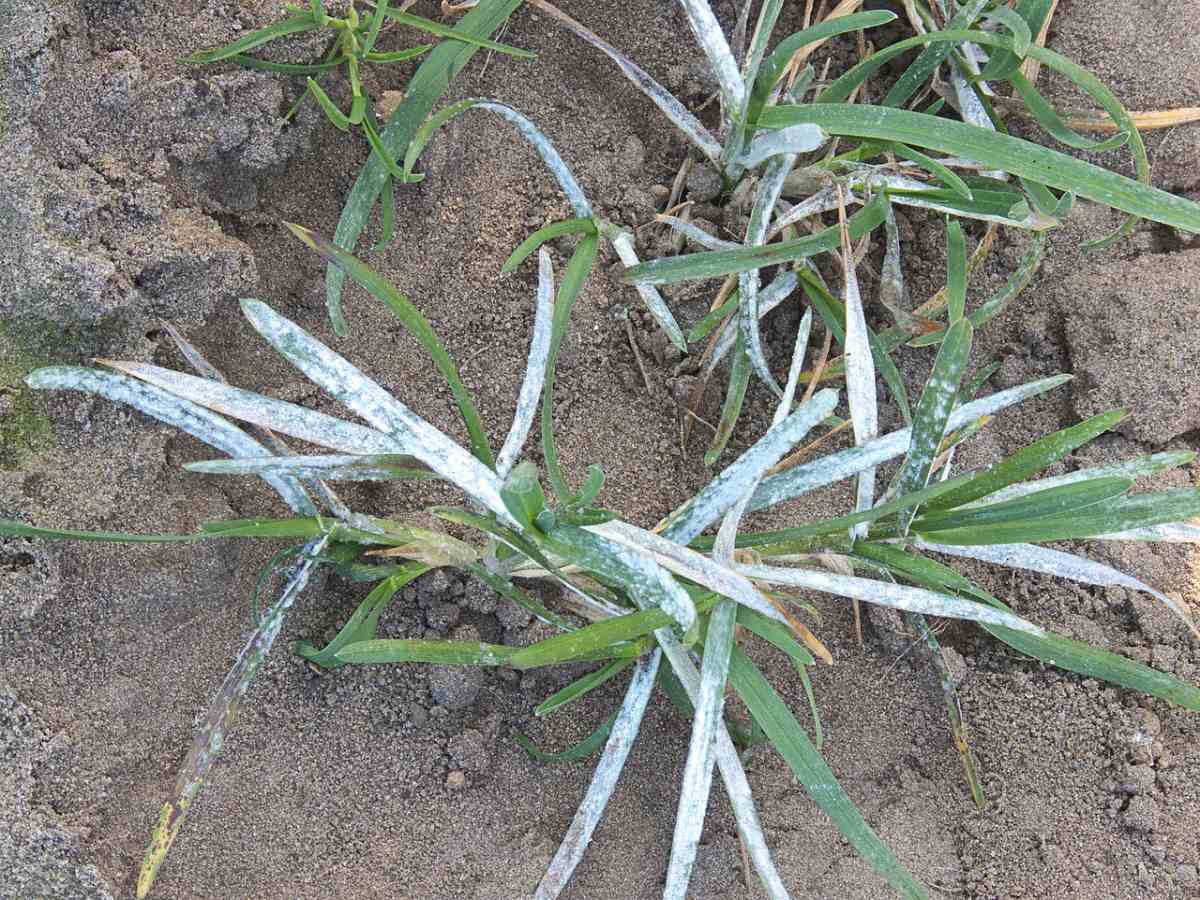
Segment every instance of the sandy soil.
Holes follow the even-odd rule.
[[[175,320],[234,382],[329,410],[333,406],[265,349],[238,317],[236,297],[254,294],[327,340],[321,266],[277,226],[285,218],[330,234],[365,148],[308,114],[285,134],[270,125],[295,87],[268,75],[185,68],[172,60],[270,19],[274,7],[206,2],[21,0],[6,48],[4,151],[17,170],[4,177],[0,409],[30,426],[8,434],[0,471],[0,513],[50,525],[186,531],[209,519],[284,511],[256,485],[182,473],[180,463],[212,455],[194,441],[110,405],[69,394],[31,401],[15,387],[18,369],[107,352],[181,366],[156,317]],[[365,591],[331,579],[311,590],[294,612],[160,878],[157,898],[314,897],[506,900],[529,892],[570,820],[591,768],[537,765],[511,739],[516,730],[556,749],[589,732],[619,696],[619,685],[545,721],[530,710],[572,673],[481,673],[454,679],[422,667],[345,669],[318,678],[285,652],[285,641],[328,637]],[[859,648],[845,606],[815,598],[836,664],[815,673],[830,763],[870,822],[937,896],[1125,898],[1200,897],[1200,719],[1158,702],[1026,661],[964,626],[944,630],[990,800],[980,813],[968,797],[931,672],[875,638]],[[200,714],[246,634],[251,586],[273,548],[233,543],[131,548],[0,541],[0,898],[123,896]],[[1019,304],[982,334],[976,357],[1004,359],[995,387],[1070,370],[1074,385],[997,421],[960,457],[963,467],[989,462],[1047,430],[1116,404],[1133,409],[1130,422],[1066,464],[1071,467],[1162,448],[1197,448],[1200,423],[1195,354],[1200,249],[1151,226],[1113,250],[1085,256],[1078,246],[1114,220],[1086,206],[1054,237],[1052,258]],[[532,154],[504,124],[473,112],[440,134],[424,158],[425,183],[398,192],[396,242],[368,256],[423,308],[458,360],[494,438],[502,438],[514,405],[532,314],[532,272],[500,278],[500,261],[532,229],[564,215],[567,206]],[[672,361],[635,312],[652,388],[638,374],[621,317],[637,295],[601,272],[582,296],[561,364],[556,425],[569,474],[601,461],[608,475],[603,502],[649,524],[706,482],[699,445],[679,450]],[[525,9],[512,18],[506,38],[541,54],[536,64],[478,55],[452,95],[499,97],[534,118],[559,147],[603,215],[640,225],[651,215],[652,186],[669,182],[686,150],[650,106],[598,56]],[[1063,1],[1050,44],[1098,71],[1134,109],[1198,103],[1200,44],[1187,0]],[[663,704],[654,705],[596,840],[567,892],[575,900],[656,897],[664,871],[688,728]],[[1032,619],[1197,681],[1200,649],[1149,597],[970,570]],[[870,898],[888,893],[816,809],[775,754],[759,749],[747,767],[784,878],[797,897]],[[705,95],[682,16],[667,2],[587,3],[562,3],[695,104]],[[461,430],[424,357],[375,300],[347,292],[352,337],[334,344],[441,428]],[[438,575],[406,594],[384,624],[391,636],[442,634],[528,642],[539,629],[474,586]],[[728,806],[717,791],[691,895],[708,900],[749,897]],[[1196,554],[1183,548],[1093,547],[1095,556],[1200,602]],[[1160,185],[1196,196],[1200,126],[1149,138]],[[944,264],[939,224],[910,215],[909,281],[917,298],[935,290]],[[361,509],[395,513],[449,497],[423,486],[346,491]],[[971,287],[977,299],[1001,281],[1023,251],[1022,238],[1006,238]],[[845,488],[793,504],[776,516],[796,523],[848,500]],[[765,331],[782,365],[799,310],[787,303]],[[800,686],[779,658],[759,656],[805,722]],[[755,390],[736,447],[760,432],[770,398]],[[685,289],[668,298],[682,321],[705,311],[705,292]],[[915,389],[930,357],[909,350],[901,359]],[[400,87],[406,70],[377,81],[377,90]],[[1176,486],[1194,479],[1187,470],[1161,479]]]

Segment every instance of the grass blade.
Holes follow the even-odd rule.
[[[790,711],[758,669],[740,649],[735,647],[732,654],[730,681],[774,746],[813,799],[832,820],[842,834],[887,882],[905,898],[927,898],[926,891],[895,857],[865,821]]]
[[[595,222],[589,218],[575,218],[552,223],[537,230],[522,242],[508,258],[501,268],[501,274],[507,274],[513,271],[531,254],[546,242],[558,237],[576,233],[589,234],[597,232]]]
[[[567,750],[557,753],[551,753],[540,750],[528,737],[518,732],[514,732],[513,737],[518,744],[537,761],[544,763],[562,763],[579,761],[599,751],[604,746],[619,712],[615,711],[589,735]]]
[[[545,12],[579,37],[609,57],[632,84],[645,94],[674,125],[714,164],[720,164],[721,144],[686,107],[644,70],[614,47],[577,21],[545,0],[529,0],[530,5]]]
[[[526,441],[539,406],[539,402],[545,381],[550,352],[554,310],[554,277],[551,259],[548,251],[543,247],[539,253],[539,278],[536,300],[535,322],[525,374],[519,393],[512,424],[499,454],[495,468],[499,478],[506,478],[517,461]]]
[[[959,599],[949,595],[887,582],[812,570],[762,565],[737,565],[736,570],[752,580],[798,587],[917,613],[995,624],[1034,634],[1042,634],[1043,630],[1038,626],[1016,616],[976,602]]]
[[[634,659],[616,659],[602,667],[578,679],[545,700],[534,711],[535,715],[541,717],[549,714],[583,696],[602,685],[634,663]]]
[[[1020,544],[974,547],[949,546],[921,539],[917,545],[923,549],[948,555],[975,559],[1011,568],[1019,568],[1094,586],[1117,586],[1149,594],[1164,603],[1199,638],[1200,632],[1188,609],[1176,600],[1146,584],[1109,566],[1068,553],[1030,544]]]
[[[147,415],[191,435],[201,441],[234,457],[247,456],[271,456],[270,451],[227,420],[197,404],[114,373],[76,367],[57,366],[38,369],[28,375],[24,382],[33,389],[79,390],[130,406]],[[295,478],[284,474],[264,473],[264,479],[293,511],[302,515],[313,515],[316,510],[304,489]]]
[[[329,480],[368,481],[432,478],[438,477],[414,457],[403,454],[367,454],[361,455],[339,454],[319,456],[264,457],[206,460],[184,464],[185,470],[205,474],[230,475],[250,475],[281,474],[303,479],[319,478]]]
[[[491,469],[393,397],[354,366],[299,327],[258,301],[243,300],[242,307],[254,328],[286,359],[337,400],[376,427],[392,436],[403,449],[506,521],[508,514],[499,496],[499,480]]]
[[[763,124],[767,127],[781,128],[803,123],[817,124],[830,133],[859,138],[900,141],[972,159],[978,163],[1063,190],[1125,212],[1192,232],[1200,232],[1200,205],[1066,155],[1004,134],[987,132],[962,123],[908,111],[863,105],[819,103],[801,107],[775,107],[764,111]]]
[[[263,28],[255,30],[222,47],[211,50],[198,52],[182,60],[189,63],[206,64],[227,60],[256,48],[281,37],[316,30],[319,26],[311,14],[292,16]]]
[[[473,399],[461,379],[456,365],[426,318],[408,298],[397,291],[391,283],[350,254],[323,237],[300,226],[284,223],[298,238],[326,261],[341,268],[361,286],[387,306],[429,355],[449,386],[470,437],[472,454],[490,469],[496,467],[485,428]],[[242,310],[253,326],[275,346],[277,340],[289,342],[298,339],[293,331],[273,339],[271,335],[284,320],[278,320],[265,304],[258,301],[242,300]],[[287,359],[293,357],[281,350]]]
[[[635,287],[647,308],[659,326],[675,346],[686,355],[687,349],[683,333],[659,292],[650,284],[636,283]],[[633,242],[628,232],[611,226],[604,232],[624,266],[635,267],[640,264]]]
[[[748,271],[808,258],[837,248],[840,244],[840,234],[835,226],[809,236],[758,247],[704,252],[659,259],[628,268],[623,275],[623,280],[630,283],[666,284],[719,277],[733,273]],[[886,211],[886,197],[882,194],[848,219],[850,238],[856,240],[883,223]]]
[[[294,569],[285,587],[245,646],[210,705],[190,751],[177,777],[173,798],[164,804],[142,862],[135,892],[139,900],[149,894],[160,868],[202,787],[207,774],[218,755],[248,689],[279,633],[286,613],[307,584],[316,564],[312,557],[319,555],[327,540],[322,538],[305,546],[305,558]]]
[[[454,78],[466,65],[479,48],[474,44],[457,40],[441,42],[428,56],[408,83],[405,101],[399,106],[380,136],[392,158],[402,154],[415,133]],[[352,251],[389,174],[382,161],[372,156],[361,171],[345,202],[333,240],[338,246]],[[453,29],[455,37],[485,37],[498,29],[521,4],[521,0],[496,0],[480,5],[465,15]],[[345,274],[335,266],[326,266],[326,303],[335,332],[342,337],[349,333],[343,313],[341,300]]]
[[[837,392],[824,388],[782,422],[774,426],[757,442],[708,484],[705,488],[668,517],[664,535],[666,539],[685,545],[727,512],[767,470],[780,461],[786,453],[814,427],[830,415],[837,404]]]
[[[715,77],[720,88],[724,108],[728,115],[743,108],[746,91],[737,64],[719,23],[706,0],[679,0],[698,43],[707,58],[711,72]]]
[[[752,500],[750,510],[760,509],[853,475],[865,468],[879,465],[902,454],[911,441],[911,428],[906,428],[877,439],[864,446],[842,451],[763,479]],[[1072,376],[1058,375],[1005,390],[957,408],[951,415],[947,425],[950,430],[959,428],[983,416],[991,415],[1006,407],[1050,390],[1070,380]]]
[[[463,27],[465,20],[456,27],[450,27],[426,18],[389,8],[385,11],[388,18],[401,24],[441,37],[467,44],[477,48],[483,48],[522,59],[535,59],[537,55],[532,52],[477,36],[470,30]]]
[[[656,679],[661,657],[660,651],[655,650],[649,657],[639,661],[608,738],[602,758],[596,769],[587,792],[571,825],[534,895],[534,900],[555,900],[567,883],[582,857],[616,784],[638,731]]]
[[[561,502],[567,503],[572,495],[559,464],[553,433],[554,393],[557,357],[565,336],[572,309],[594,264],[598,248],[598,235],[584,235],[578,244],[565,270],[554,305],[553,325],[542,398],[541,421],[542,448],[548,477],[555,492]]]

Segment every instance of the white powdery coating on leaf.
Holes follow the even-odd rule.
[[[510,107],[490,101],[480,101],[477,107],[494,112],[514,125],[522,135],[533,147],[558,182],[578,218],[592,218],[593,212],[585,194],[572,173],[551,142],[537,127],[531,120]]]
[[[1164,470],[1184,465],[1196,458],[1192,451],[1169,451],[1146,455],[1112,464],[1084,468],[1063,475],[1009,485],[979,500],[966,504],[962,508],[975,508],[1017,498],[1035,492],[1091,479],[1112,477],[1134,479],[1149,476]],[[1172,526],[1151,526],[1151,528],[1169,528]]]
[[[637,282],[634,286],[657,323],[675,346],[686,353],[686,341],[680,328],[665,301],[655,287],[649,283]],[[630,267],[640,264],[632,239],[627,232],[618,229],[608,238],[623,265]]]
[[[499,479],[468,452],[397,400],[358,369],[299,327],[258,301],[242,301],[243,310],[253,326],[278,351],[309,378],[375,427],[390,434],[408,452],[506,522],[512,521],[499,495]]]
[[[782,459],[784,455],[816,425],[830,415],[837,404],[838,393],[830,389],[823,389],[781,423],[772,427],[765,435],[673,515],[663,535],[669,540],[686,545],[719,518],[750,490],[763,474]]]
[[[714,754],[736,822],[739,833],[770,900],[789,900],[789,895],[774,865],[755,807],[750,787],[738,754],[724,722],[720,721],[717,725]],[[685,649],[669,630],[661,629],[655,634],[675,673],[694,705],[698,698],[700,678]]]
[[[133,407],[143,413],[188,433],[205,443],[236,457],[247,456],[269,456],[270,452],[254,439],[228,421],[201,406],[162,390],[153,388],[128,377],[107,372],[76,367],[57,366],[37,370],[26,377],[26,384],[36,389],[71,389],[96,394]],[[302,486],[292,477],[275,473],[263,473],[263,477],[297,515],[314,515],[316,510]]]
[[[761,319],[777,307],[795,290],[799,282],[797,274],[790,268],[781,273],[765,288],[758,294],[758,314]],[[735,345],[738,332],[737,323],[728,323],[722,330],[711,355],[703,370],[704,376],[708,377],[728,355]]]
[[[534,900],[554,900],[565,886],[582,857],[612,793],[637,734],[656,680],[662,652],[656,648],[649,656],[639,660],[618,715],[613,726],[587,792],[563,840],[534,895]]]
[[[756,374],[780,398],[782,393],[769,369],[763,350],[759,326],[759,276],[757,268],[739,273],[739,289],[738,322],[744,345]],[[748,248],[760,246],[765,242],[771,215],[779,199],[785,178],[795,164],[796,154],[786,154],[774,160],[768,165],[758,186],[748,223],[745,244]]]
[[[776,621],[787,624],[786,617],[767,601],[748,579],[729,568],[697,552],[659,535],[618,520],[613,520],[587,529],[641,553],[650,555],[659,565]]]
[[[686,14],[690,26],[707,58],[720,87],[727,113],[741,109],[745,101],[745,88],[736,62],[719,24],[706,0],[679,0]]]
[[[976,559],[1011,568],[1023,569],[1096,586],[1119,586],[1146,593],[1161,601],[1179,617],[1196,636],[1200,638],[1200,633],[1188,609],[1176,600],[1137,579],[1109,566],[1068,553],[1031,544],[1006,544],[986,546],[950,546],[919,540],[915,543],[919,548],[949,555]]]
[[[205,460],[185,464],[184,468],[191,472],[225,475],[246,475],[285,474],[303,478],[317,478],[329,480],[372,481],[397,479],[396,467],[426,469],[415,457],[400,454],[342,455],[237,458],[226,460]]]
[[[577,21],[549,4],[535,1],[531,4],[564,24],[567,28],[605,54],[621,69],[622,73],[660,109],[676,127],[680,129],[707,158],[715,164],[719,162],[721,151],[720,143],[686,107],[642,68],[614,47]]]
[[[998,625],[1037,635],[1045,634],[1041,628],[1019,617],[982,604],[919,588],[851,576],[833,574],[812,570],[761,565],[738,565],[737,571],[754,580],[805,588],[851,599],[874,603],[908,611],[950,618],[958,618]]]
[[[878,436],[878,411],[874,364],[861,296],[852,257],[853,247],[843,246],[846,314],[845,345],[847,395],[856,445],[862,446]],[[874,503],[875,467],[867,467],[859,473],[855,511],[869,510]],[[852,527],[851,536],[855,538],[865,536],[868,527],[865,522]]]
[[[750,511],[764,508],[851,476],[867,468],[872,468],[901,455],[911,439],[911,428],[905,428],[876,439],[861,447],[851,448],[796,467],[786,472],[764,478],[751,501]],[[1070,380],[1071,376],[1059,375],[1011,388],[958,407],[951,415],[947,425],[948,430],[958,428],[982,416],[990,415],[1004,408],[1054,388]]]
[[[694,698],[694,715],[688,755],[682,779],[670,858],[663,900],[686,900],[687,889],[698,849],[711,790],[717,730],[723,723],[723,706],[736,618],[736,604],[724,599],[712,610],[704,648],[698,696]]]
[[[506,478],[519,457],[539,407],[539,402],[544,385],[551,340],[554,303],[554,278],[551,260],[548,250],[544,246],[539,249],[539,273],[534,330],[525,375],[519,392],[516,410],[510,430],[497,458],[496,470],[498,479]]]
[[[769,132],[753,141],[746,151],[741,161],[742,165],[748,169],[754,168],[769,158],[782,154],[792,155],[794,164],[794,155],[810,152],[820,147],[827,139],[825,132],[818,126],[806,123],[787,127],[773,132]],[[788,172],[792,169],[789,165]]]
[[[666,225],[673,230],[682,234],[689,239],[709,249],[718,250],[734,249],[741,246],[740,244],[713,236],[691,223],[670,215],[659,215],[655,217],[656,222]]]

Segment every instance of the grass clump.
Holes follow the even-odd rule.
[[[1130,493],[1136,479],[1191,461],[1193,453],[1164,453],[1039,481],[1037,474],[1121,421],[1119,410],[1044,437],[991,468],[950,476],[952,450],[990,416],[1063,384],[1067,376],[1052,377],[975,399],[963,365],[972,329],[961,304],[951,297],[948,332],[909,428],[863,440],[859,445],[780,471],[778,465],[838,405],[838,392],[827,388],[796,400],[813,317],[803,318],[773,426],[706,487],[650,531],[632,525],[599,504],[604,476],[597,466],[577,491],[551,476],[549,495],[534,464],[519,461],[554,366],[561,320],[549,253],[540,248],[534,333],[513,424],[499,452],[474,439],[475,406],[421,311],[366,266],[306,229],[292,231],[393,309],[441,370],[473,440],[463,448],[374,383],[350,362],[260,301],[242,301],[247,320],[274,349],[366,424],[362,425],[230,386],[182,337],[181,348],[200,376],[144,364],[106,361],[111,371],[63,366],[38,369],[26,379],[33,389],[72,389],[98,394],[181,428],[231,457],[187,465],[193,472],[265,477],[294,512],[291,518],[212,522],[193,534],[113,534],[44,529],[0,520],[0,535],[102,541],[180,541],[245,538],[286,540],[294,560],[283,590],[256,620],[254,632],[214,699],[153,834],[137,887],[145,897],[223,743],[241,700],[313,572],[321,565],[375,586],[333,640],[321,647],[301,642],[295,652],[319,666],[407,663],[527,668],[594,660],[604,665],[546,700],[537,712],[546,716],[629,669],[625,700],[593,735],[564,754],[547,754],[522,741],[538,759],[572,759],[602,751],[589,792],[534,897],[556,898],[580,860],[608,801],[657,685],[694,721],[664,896],[685,897],[715,770],[726,786],[746,851],[770,897],[788,896],[765,841],[737,747],[768,740],[851,844],[905,897],[925,897],[925,889],[869,827],[821,757],[819,723],[812,739],[732,635],[737,624],[789,657],[807,682],[807,668],[833,660],[789,592],[801,589],[897,608],[914,619],[927,615],[970,620],[1024,654],[1200,710],[1200,689],[1129,659],[1055,634],[1022,617],[938,558],[964,556],[1093,584],[1118,584],[1156,596],[1196,630],[1185,608],[1166,594],[1108,567],[1039,543],[1071,539],[1195,541],[1200,531],[1183,521],[1200,513],[1200,490]],[[526,648],[448,640],[381,640],[375,632],[381,615],[406,583],[440,565],[471,572],[559,632]],[[437,478],[458,487],[468,505],[433,507],[431,513],[463,530],[458,537],[351,510],[336,496],[331,481]],[[844,515],[771,533],[743,530],[742,516],[846,478],[858,478],[897,458],[901,466],[876,503]],[[521,587],[526,579],[549,579],[563,586],[568,606],[553,610]],[[749,727],[726,719],[722,705],[728,687],[740,695],[753,719]],[[326,448],[322,455],[292,455],[278,434]],[[959,723],[954,735],[975,790],[975,767]],[[542,427],[542,457],[556,460],[553,432]],[[261,443],[233,422],[262,429]],[[569,291],[570,265],[558,289]]]
[[[737,749],[767,740],[852,846],[904,897],[928,893],[870,828],[820,755],[821,730],[807,670],[833,658],[803,618],[798,589],[899,609],[936,663],[941,654],[927,616],[966,619],[1024,655],[1200,711],[1200,688],[1132,660],[1053,633],[1022,616],[947,563],[961,557],[1095,585],[1118,585],[1157,597],[1200,636],[1186,606],[1149,584],[1047,543],[1070,540],[1200,541],[1200,490],[1134,492],[1137,480],[1191,462],[1193,453],[1160,453],[1044,479],[1040,473],[1121,422],[1116,410],[1047,435],[989,468],[954,474],[955,449],[1006,409],[1065,384],[1064,375],[977,397],[991,372],[969,370],[974,334],[1020,293],[1042,257],[1045,231],[1061,222],[1078,196],[1130,214],[1114,240],[1141,217],[1200,231],[1200,207],[1150,188],[1140,136],[1118,101],[1086,72],[1036,44],[1049,5],[969,0],[946,18],[940,5],[904,4],[918,35],[865,58],[835,80],[818,79],[806,58],[822,41],[892,22],[892,12],[844,12],[769,46],[783,3],[766,0],[744,50],[734,51],[704,0],[680,1],[719,86],[720,122],[715,134],[632,61],[544,0],[529,0],[614,60],[722,176],[726,195],[748,197],[747,233],[732,242],[701,233],[682,218],[663,221],[706,247],[702,252],[641,262],[630,234],[599,217],[553,145],[529,118],[501,103],[472,97],[430,114],[454,75],[519,4],[502,0],[473,9],[422,65],[388,126],[363,125],[375,151],[356,183],[332,241],[296,225],[292,232],[328,262],[328,308],[337,333],[346,333],[340,290],[347,275],[394,311],[444,376],[470,439],[461,447],[331,349],[259,300],[243,301],[243,313],[266,342],[366,425],[231,387],[181,336],[176,337],[197,376],[140,363],[107,362],[111,370],[45,367],[28,376],[30,388],[83,390],[132,406],[212,445],[230,457],[189,464],[190,471],[266,479],[294,513],[290,518],[212,522],[190,535],[87,533],[0,521],[0,535],[80,540],[149,541],[255,538],[288,541],[292,563],[283,589],[255,620],[255,630],[214,699],[157,824],[139,876],[138,896],[146,896],[219,751],[243,697],[312,573],[322,566],[374,586],[338,634],[325,647],[301,642],[294,652],[321,667],[405,663],[530,668],[588,660],[603,664],[538,706],[548,716],[613,678],[628,679],[622,703],[586,740],[551,755],[521,740],[537,759],[570,760],[601,752],[587,796],[533,896],[551,900],[565,887],[594,833],[657,687],[693,722],[663,896],[686,897],[715,774],[723,779],[745,851],[769,897],[788,897],[764,836]],[[514,421],[501,447],[493,447],[454,362],[419,309],[350,252],[377,198],[390,216],[392,184],[419,178],[413,167],[441,125],[471,110],[499,116],[530,142],[567,196],[573,216],[530,235],[503,266],[508,271],[537,255],[536,317]],[[613,247],[651,314],[678,348],[706,338],[705,375],[731,356],[732,378],[709,464],[724,453],[752,376],[767,384],[778,400],[770,428],[697,494],[648,531],[602,505],[604,470],[592,465],[583,484],[571,485],[559,461],[552,427],[556,360],[576,301],[604,240]],[[377,623],[404,585],[435,567],[466,570],[558,631],[527,648],[459,641],[379,639]],[[360,125],[371,114],[356,81],[389,10],[334,20],[316,5],[222,50],[222,59],[269,68],[245,52],[284,34],[330,27],[336,35],[323,67],[345,66],[360,114],[325,108],[338,125]],[[458,487],[464,504],[431,508],[455,535],[352,510],[337,496],[332,481],[434,478]],[[923,306],[908,307],[894,206],[907,204],[946,215],[947,286]],[[1054,139],[1075,149],[1130,148],[1139,178],[1132,180],[1008,134],[990,98],[1003,81]],[[1023,74],[1029,60],[1054,69],[1091,95],[1119,130],[1095,143],[1072,132]],[[842,514],[767,533],[743,528],[744,515],[851,478],[856,502]],[[815,720],[811,738],[733,635],[738,625],[791,659],[804,681]],[[997,295],[968,310],[966,284],[1002,226],[1031,232],[1026,259]],[[760,316],[798,289],[808,300],[784,378],[770,370],[759,332]],[[885,247],[881,296],[895,323],[879,333],[868,328],[857,271],[863,240],[880,231]],[[710,315],[684,333],[655,285],[722,278]],[[931,374],[911,403],[890,353],[903,344],[937,347]],[[951,679],[942,678],[950,731],[976,802],[984,796]],[[877,105],[850,102],[882,64],[909,49],[919,53]],[[883,435],[879,427],[877,372],[903,412],[906,427]],[[576,234],[575,250],[556,283],[545,241]],[[943,66],[949,74],[947,101],[907,108]],[[551,580],[564,588],[564,606],[552,608],[523,588],[529,579]],[[538,413],[544,473],[521,457]],[[853,431],[854,446],[818,456],[816,444],[843,428]],[[751,713],[748,727],[727,717],[723,700],[731,687]],[[319,455],[294,455],[278,434],[324,448]],[[848,418],[837,417],[841,392],[819,384],[844,378]],[[814,316],[823,319],[829,344],[810,347]],[[970,253],[963,218],[987,229]],[[832,259],[837,290],[815,262]]]

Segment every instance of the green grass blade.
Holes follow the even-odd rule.
[[[1033,236],[1029,247],[1015,270],[1009,277],[1001,288],[986,301],[970,313],[967,318],[976,330],[1003,312],[1012,301],[1029,285],[1041,262],[1045,252],[1047,241],[1046,232],[1036,232]],[[909,346],[918,347],[939,343],[945,338],[946,330],[942,329],[925,335],[921,335],[909,342]]]
[[[1004,134],[988,132],[963,123],[902,110],[862,105],[821,103],[800,107],[775,107],[764,111],[763,126],[779,128],[807,122],[816,124],[833,134],[868,139],[900,141],[966,158],[1112,207],[1119,210],[1191,232],[1200,232],[1200,205],[1058,152]]]
[[[930,509],[946,509],[956,507],[984,497],[1019,481],[1023,481],[1117,425],[1127,414],[1122,410],[1115,410],[1089,418],[1083,422],[1044,437],[1017,452],[991,468],[967,485],[958,490],[942,496],[928,505]]]
[[[337,653],[348,644],[375,638],[380,618],[401,588],[430,570],[430,566],[417,563],[407,563],[395,574],[385,579],[367,595],[346,623],[329,643],[319,649],[308,641],[299,641],[293,649],[296,654],[324,668],[335,668],[346,664],[337,658]]]
[[[224,46],[211,50],[198,52],[182,60],[189,63],[206,64],[227,60],[281,37],[316,30],[319,26],[311,14],[292,16],[261,29],[255,30]]]
[[[838,227],[830,227],[810,236],[774,243],[760,247],[702,252],[655,260],[626,269],[622,279],[629,283],[671,284],[682,281],[714,278],[738,272],[748,271],[808,258],[840,247],[840,233]],[[851,239],[856,240],[883,223],[887,198],[881,193],[865,207],[850,217],[848,223]]]
[[[831,770],[812,745],[800,724],[754,664],[740,649],[734,647],[730,668],[730,682],[782,757],[816,803],[833,821],[838,830],[889,884],[905,898],[926,898],[928,894],[923,887],[904,867],[870,827],[842,788]]]
[[[608,737],[619,713],[615,710],[605,721],[586,737],[565,751],[554,753],[542,751],[526,735],[514,731],[514,740],[536,760],[543,763],[563,763],[580,761],[600,751]]]
[[[502,266],[501,273],[507,274],[515,270],[523,261],[543,244],[558,237],[569,234],[597,234],[595,222],[590,218],[573,218],[549,224],[537,230],[530,235],[515,249]]]
[[[475,45],[461,41],[445,41],[431,52],[409,82],[404,101],[393,114],[381,137],[385,146],[394,158],[403,154],[412,137],[454,78],[467,64],[479,48]],[[342,248],[353,250],[388,175],[382,161],[372,156],[361,171],[344,205],[334,237],[335,243]],[[521,4],[522,0],[496,0],[480,5],[466,14],[454,28],[456,36],[485,37],[498,29]],[[346,336],[348,329],[341,303],[345,275],[338,267],[330,265],[326,270],[326,301],[332,325],[339,336]]]
[[[545,716],[576,700],[604,684],[634,663],[634,658],[614,659],[602,667],[576,680],[541,703],[534,711],[535,715],[540,717]]]
[[[395,231],[395,188],[396,178],[389,176],[382,187],[380,202],[381,206],[380,217],[380,237],[376,244],[372,246],[372,251],[380,251],[390,244],[394,237]]]
[[[906,428],[879,438],[867,445],[833,453],[821,459],[799,465],[792,469],[763,479],[755,493],[750,506],[751,510],[761,509],[853,475],[867,467],[880,465],[902,454],[910,442],[912,429]],[[957,429],[988,415],[1059,386],[1070,380],[1072,376],[1058,375],[1005,390],[957,408],[951,415],[947,428]]]
[[[0,519],[0,537],[12,537],[109,543],[161,543],[194,541],[206,537],[202,534],[166,533],[138,533],[47,528],[32,526],[14,520]]]
[[[950,44],[939,43],[927,43],[916,58],[905,70],[889,90],[881,104],[887,107],[900,107],[927,84],[937,69],[952,51]],[[989,0],[970,0],[963,4],[946,24],[946,31],[960,31],[968,29],[976,20],[987,4]]]
[[[573,496],[560,467],[553,433],[554,393],[558,354],[566,334],[572,309],[595,262],[598,249],[599,236],[591,233],[580,240],[567,266],[558,290],[554,308],[553,327],[542,398],[541,426],[543,454],[547,473],[554,491],[562,503],[567,504]]]
[[[1090,505],[1121,496],[1127,492],[1133,482],[1122,478],[1100,478],[1052,487],[1008,500],[964,509],[938,510],[919,516],[913,527],[924,532],[954,528],[980,527],[995,524],[1016,522],[1077,512]]]
[[[347,272],[359,285],[388,306],[407,330],[427,352],[449,386],[470,437],[472,455],[489,468],[495,468],[495,459],[489,446],[487,433],[473,399],[461,379],[457,367],[426,318],[414,304],[387,280],[346,251],[327,239],[300,226],[287,223],[288,229],[325,260]],[[243,301],[243,309],[256,326],[264,306],[251,301]]]
[[[1099,141],[1086,138],[1071,130],[1030,82],[1018,71],[1014,71],[1008,78],[1013,87],[1037,122],[1053,137],[1060,142],[1075,149],[1093,152],[1102,152],[1120,148],[1129,141],[1129,133],[1121,131],[1107,139]]]
[[[389,19],[431,34],[470,45],[476,48],[484,48],[522,59],[536,59],[536,54],[526,50],[478,36],[470,30],[462,27],[466,23],[461,21],[458,27],[450,27],[426,18],[392,9],[387,9],[387,15]]]
[[[341,131],[348,132],[350,127],[350,120],[337,106],[313,78],[309,77],[306,81],[308,91],[316,100],[332,124]]]
[[[893,152],[900,157],[914,163],[929,172],[948,189],[968,202],[974,199],[970,188],[964,179],[940,162],[917,150],[904,144],[896,142],[891,145]]]
[[[1049,632],[1039,637],[1000,627],[984,625],[987,631],[1005,643],[1032,657],[1074,672],[1101,679],[1171,701],[1192,710],[1200,711],[1200,688],[1116,654]],[[981,600],[1003,610],[1010,608],[954,570],[929,558],[886,545],[862,544],[855,547],[855,555],[883,565],[895,574],[930,589],[951,591]],[[938,551],[966,555],[961,548],[930,548]],[[1035,547],[1031,549],[1048,553],[1057,552]]]
[[[365,61],[377,64],[389,64],[406,61],[425,54],[434,48],[435,44],[424,44],[398,51],[384,52],[371,51],[364,54]]]
[[[287,75],[298,76],[314,75],[338,67],[343,63],[340,59],[304,64],[292,64],[275,62],[239,53],[228,58],[228,61],[247,68]]]

